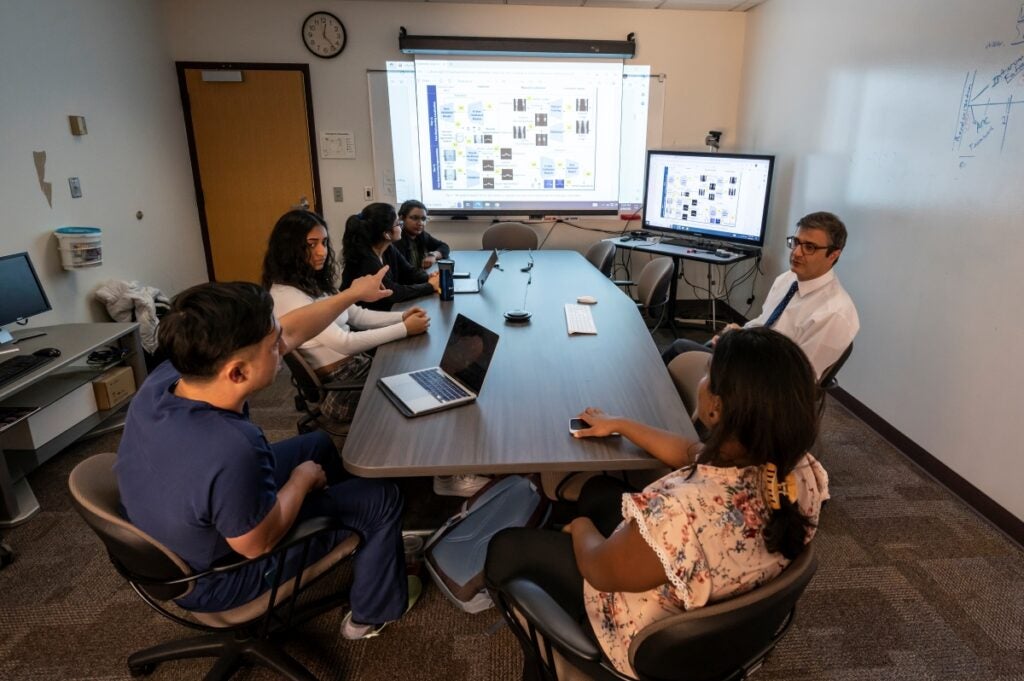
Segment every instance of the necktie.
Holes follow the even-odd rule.
[[[776,323],[786,307],[798,290],[798,282],[794,281],[783,298],[772,312],[765,323],[765,327],[770,328]]]

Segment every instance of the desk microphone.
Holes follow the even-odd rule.
[[[511,323],[527,323],[532,315],[526,308],[526,303],[529,291],[529,287],[532,282],[532,269],[534,264],[532,254],[530,252],[528,265],[524,266],[521,271],[528,273],[528,279],[525,287],[522,307],[518,309],[513,309],[505,312],[504,316],[507,321]]]

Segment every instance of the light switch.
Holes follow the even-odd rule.
[[[79,177],[72,177],[68,180],[72,199],[73,198],[79,198],[82,196],[82,192]]]
[[[333,187],[333,192],[334,202],[343,202],[343,187]]]
[[[373,201],[373,188],[370,186],[365,186],[364,189],[364,199],[367,201]]]

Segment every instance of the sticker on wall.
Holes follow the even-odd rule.
[[[33,156],[36,172],[40,186],[50,208],[52,208],[52,184],[45,181],[46,151],[34,151]]]

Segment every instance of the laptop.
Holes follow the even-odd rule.
[[[454,407],[473,402],[479,394],[499,338],[497,334],[471,320],[460,313],[456,318],[439,366],[378,379],[378,385],[404,416],[413,417]]]
[[[454,293],[479,293],[498,259],[498,254],[496,249],[494,249],[488,259],[479,275],[475,281],[464,279],[458,279],[454,281]]]

